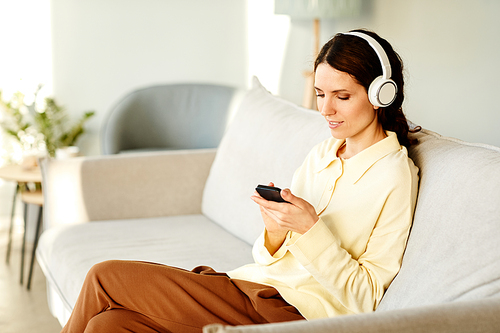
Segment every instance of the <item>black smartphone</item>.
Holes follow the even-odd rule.
[[[265,199],[270,201],[281,202],[288,202],[282,198],[280,194],[281,190],[281,188],[264,185],[259,185],[256,187],[256,191]]]

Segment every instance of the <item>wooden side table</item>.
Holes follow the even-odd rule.
[[[41,184],[42,180],[41,170],[38,168],[25,169],[18,165],[8,165],[0,168],[0,178],[8,181],[12,181],[17,183],[16,189],[13,197],[9,233],[9,238],[7,248],[6,261],[7,265],[9,263],[12,244],[12,235],[14,223],[15,209],[18,193],[25,194],[23,202],[25,203],[24,212],[24,223],[25,229],[24,231],[21,264],[21,273],[20,282],[23,283],[24,263],[24,255],[26,238],[27,216],[27,207],[28,203],[40,202],[40,197],[42,201],[39,207],[43,207],[43,196],[41,196],[41,192],[37,194],[27,194],[30,192],[25,190],[26,184],[30,183]],[[34,240],[37,242],[38,232]],[[40,222],[36,224],[38,229]],[[41,212],[39,218],[41,220]]]

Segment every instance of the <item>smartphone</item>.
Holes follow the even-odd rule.
[[[270,201],[281,202],[288,202],[282,198],[280,194],[281,190],[281,188],[264,185],[259,185],[256,187],[256,191],[265,199]]]

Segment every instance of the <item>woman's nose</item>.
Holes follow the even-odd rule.
[[[332,103],[324,102],[322,103],[318,103],[318,110],[319,110],[321,115],[323,116],[332,115],[336,113],[334,107],[330,104]]]

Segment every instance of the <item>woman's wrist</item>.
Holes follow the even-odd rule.
[[[288,231],[270,231],[266,229],[264,240],[264,244],[271,256],[275,254],[279,249],[282,245],[286,238]]]

